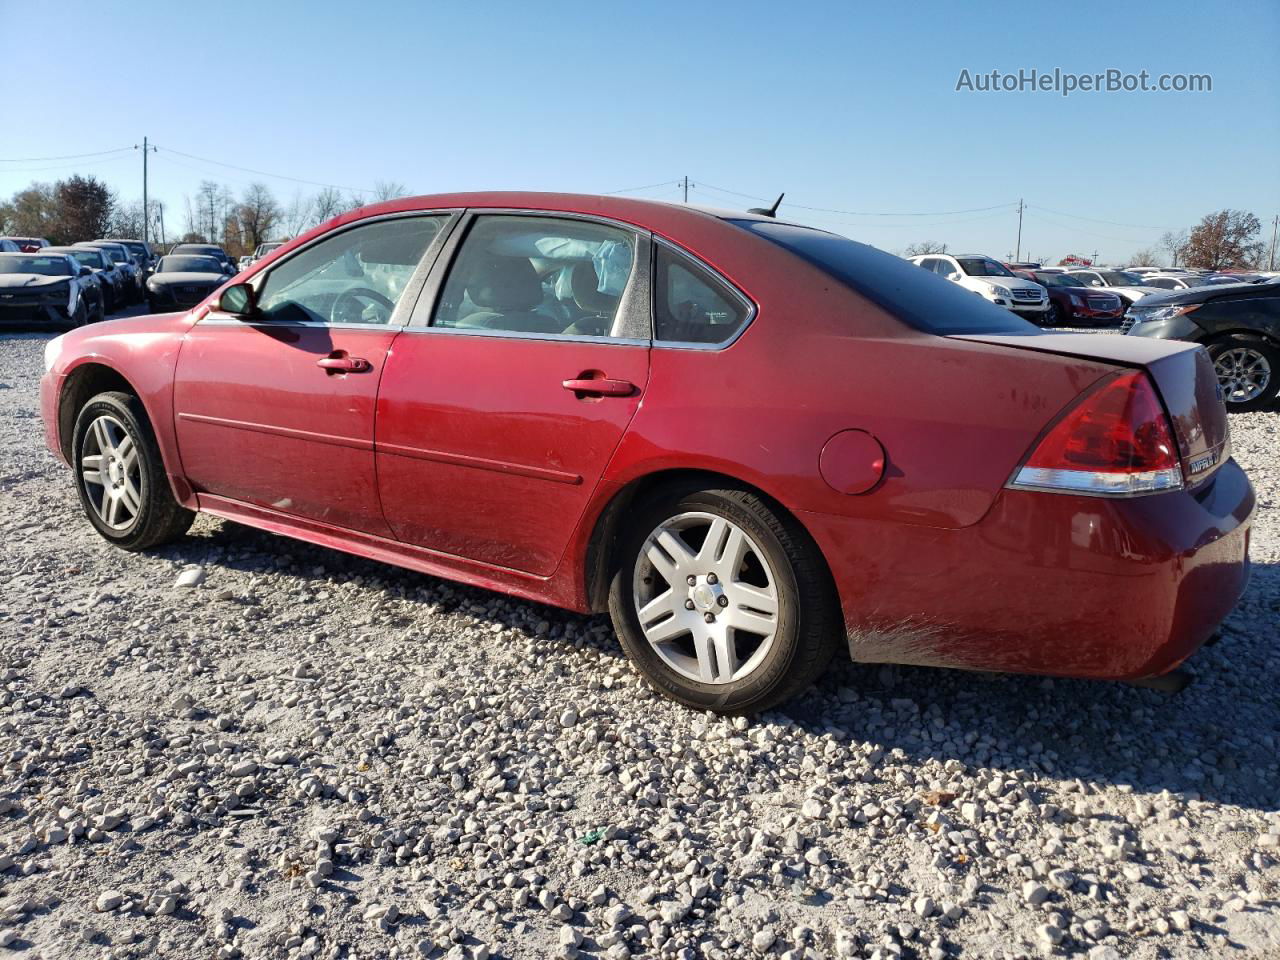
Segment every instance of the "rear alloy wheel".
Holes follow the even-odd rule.
[[[1239,336],[1221,340],[1209,345],[1209,350],[1228,410],[1243,412],[1265,408],[1274,402],[1280,389],[1280,352],[1269,342],[1259,338]]]
[[[73,435],[73,463],[81,503],[91,523],[104,538],[130,551],[142,550],[178,538],[190,527],[195,514],[179,505],[171,491],[157,445],[139,399],[122,391],[98,394],[83,407],[77,418]]]
[[[784,521],[757,495],[741,490],[690,489],[681,496],[678,490],[642,506],[630,531],[624,536],[610,594],[610,610],[625,651],[658,692],[691,707],[730,713],[758,712],[785,701],[806,688],[828,664],[840,641],[838,607],[826,568],[807,534],[792,521]]]

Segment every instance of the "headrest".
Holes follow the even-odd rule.
[[[499,311],[529,310],[542,303],[543,293],[541,284],[533,266],[527,258],[486,255],[473,263],[466,289],[472,303],[484,308]]]
[[[577,264],[572,268],[571,279],[573,297],[576,304],[580,309],[593,313],[611,313],[617,306],[619,298],[606,293],[599,292],[599,279],[594,265],[587,260]]]

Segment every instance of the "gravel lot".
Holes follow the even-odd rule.
[[[185,541],[149,555],[128,555],[103,543],[80,514],[68,473],[44,450],[36,400],[44,335],[0,337],[0,574],[0,944],[24,957],[755,957],[1280,957],[1280,651],[1280,414],[1233,416],[1234,448],[1259,490],[1252,585],[1218,642],[1191,661],[1199,680],[1179,697],[1111,684],[842,664],[787,712],[734,721],[693,713],[652,696],[624,662],[606,619],[574,616],[202,518]]]

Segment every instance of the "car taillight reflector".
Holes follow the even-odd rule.
[[[1139,370],[1115,376],[1085,396],[1049,430],[1011,480],[1010,487],[1054,492],[1122,496],[1166,491],[1183,487],[1183,477],[1171,424],[1148,377]]]

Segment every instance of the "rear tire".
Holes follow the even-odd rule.
[[[798,523],[775,512],[759,495],[745,490],[688,484],[661,490],[635,507],[633,523],[620,539],[615,558],[608,606],[624,650],[642,675],[662,695],[696,709],[736,714],[764,711],[801,693],[823,672],[843,641],[837,593],[816,545]]]
[[[1275,403],[1280,392],[1280,347],[1265,338],[1240,334],[1222,338],[1207,345],[1223,394],[1224,401],[1229,412],[1247,412],[1266,408]]]
[[[80,501],[92,525],[105,539],[126,550],[141,551],[178,538],[188,530],[196,515],[176,502],[169,484],[155,437],[140,400],[131,394],[116,391],[101,393],[89,400],[78,414],[73,432],[72,461]]]

